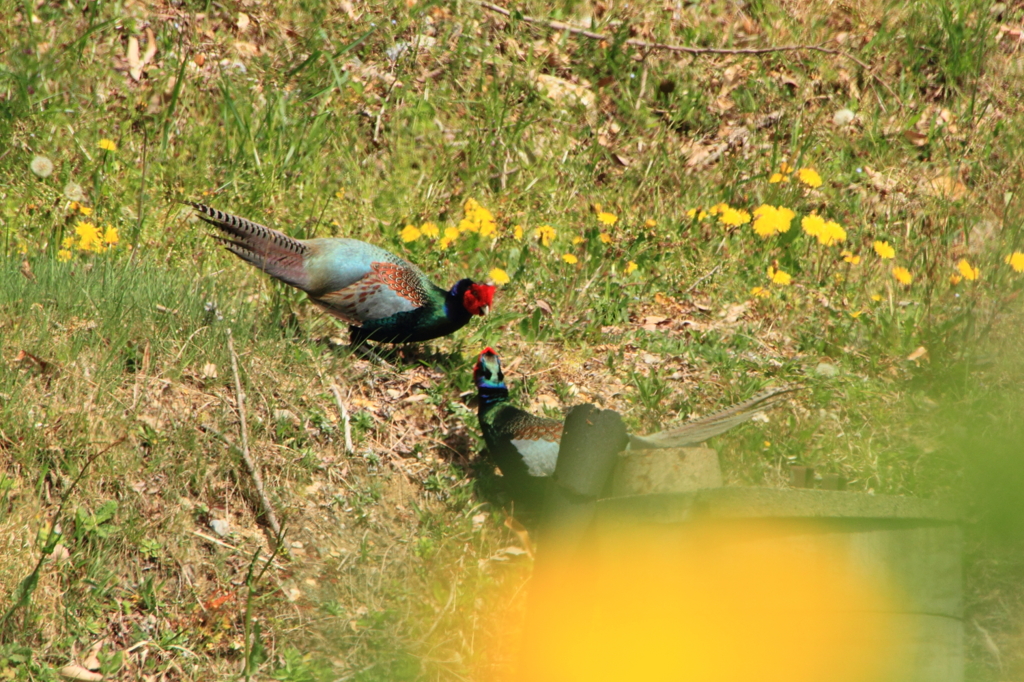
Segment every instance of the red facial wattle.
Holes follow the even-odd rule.
[[[472,284],[466,290],[463,296],[463,305],[470,314],[475,315],[485,315],[492,304],[495,288],[493,285],[481,284]]]

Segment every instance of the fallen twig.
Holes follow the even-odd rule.
[[[623,42],[628,45],[648,50],[656,50],[695,55],[715,54],[734,55],[756,55],[783,52],[810,51],[841,56],[859,65],[872,78],[884,86],[895,99],[900,100],[894,91],[876,75],[872,73],[868,64],[845,51],[818,45],[808,45],[804,44],[755,48],[727,48],[699,47],[650,42],[636,38],[630,38]],[[477,4],[483,8],[527,23],[546,27],[553,30],[562,31],[595,40],[612,41],[612,36],[588,30],[555,20],[549,20],[522,14],[513,15],[510,10],[483,0],[478,0]]]
[[[330,389],[334,396],[343,425],[344,441],[346,455],[351,455],[354,451],[351,434],[351,429],[349,415],[341,395],[340,389],[336,384],[332,383]]]
[[[240,453],[244,463],[252,479],[260,501],[263,512],[276,539],[282,538],[282,531],[275,512],[266,492],[261,474],[250,454],[248,443],[247,422],[245,407],[245,400],[240,381],[237,362],[237,357],[233,343],[233,337],[230,329],[227,329],[227,336],[236,396],[236,400],[240,421],[241,444]]]
[[[192,530],[191,533],[196,536],[202,539],[240,554],[243,553],[242,549],[231,544],[196,530]],[[285,570],[286,567],[276,562],[272,562],[272,565],[279,570]],[[259,560],[266,561],[273,558],[260,554],[259,556]]]

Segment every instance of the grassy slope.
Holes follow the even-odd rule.
[[[1013,93],[1021,65],[1011,45],[1023,11],[969,2],[863,6],[751,3],[744,14],[727,3],[684,7],[579,5],[567,17],[591,17],[616,39],[600,42],[508,22],[471,4],[294,4],[267,6],[101,4],[85,7],[8,5],[0,17],[0,131],[0,223],[4,252],[0,301],[0,496],[0,593],[8,596],[30,571],[57,506],[87,458],[118,439],[70,494],[60,525],[68,558],[46,564],[30,604],[0,626],[0,670],[40,680],[103,637],[107,670],[204,680],[241,670],[253,622],[260,625],[269,670],[283,680],[335,675],[372,679],[485,677],[509,655],[489,614],[519,609],[529,562],[503,550],[519,546],[500,509],[482,501],[489,480],[467,477],[478,444],[473,413],[458,396],[470,388],[470,359],[485,343],[499,346],[520,402],[548,412],[586,399],[614,407],[642,430],[746,397],[767,382],[800,381],[810,389],[766,424],[744,428],[718,441],[731,482],[777,486],[790,462],[845,474],[855,490],[933,495],[949,491],[974,431],[954,428],[964,414],[1011,416],[1016,364],[1002,359],[979,369],[978,355],[1014,349],[1012,303],[1020,283],[1002,259],[1019,246],[1022,114]],[[411,256],[444,283],[502,268],[511,275],[494,315],[435,345],[432,361],[389,372],[346,357],[325,340],[345,333],[294,295],[219,252],[177,202],[196,198],[304,236],[340,234],[365,238]],[[994,646],[1010,672],[1023,666],[1018,554],[979,530],[970,563],[971,671],[976,679],[998,679]],[[225,337],[230,326],[240,351],[253,446],[286,529],[293,559],[246,583],[251,554],[267,543],[254,518],[254,496],[236,458],[209,430],[237,439],[238,423]],[[869,77],[850,59],[813,52],[683,58],[623,46],[629,35],[683,44],[750,46],[837,41],[872,67]],[[686,213],[723,202],[748,211],[764,203],[791,207],[798,215],[789,233],[768,239]],[[472,197],[496,216],[498,241],[465,232],[446,252],[426,237],[405,245],[398,234],[406,224],[458,225]],[[63,241],[85,220],[118,228],[121,242],[108,252],[57,257]],[[550,100],[537,92],[538,73],[588,86],[594,107]],[[826,248],[800,231],[800,219],[814,212],[845,226],[847,242]],[[330,384],[339,383],[353,413],[356,454],[345,454]],[[819,171],[822,187],[767,182],[783,161]],[[146,46],[149,27],[158,49],[138,82],[127,74],[130,37]],[[891,242],[915,283],[902,288],[871,246],[876,239]],[[982,271],[978,282],[949,283],[961,258]],[[207,539],[211,519],[229,519],[233,533],[219,545]],[[43,180],[28,170],[34,155],[51,158],[56,170]],[[1007,461],[976,463],[979,480],[999,479]],[[977,511],[979,520],[1013,518],[1008,505]],[[769,265],[794,275],[790,287],[767,282]],[[834,113],[849,106],[858,116],[851,126],[835,126]],[[531,237],[545,223],[557,231],[550,247]],[[610,228],[597,220],[594,204],[618,217]],[[862,257],[856,266],[840,259],[842,247]],[[1000,539],[1004,526],[978,524]],[[922,345],[928,358],[904,359]]]

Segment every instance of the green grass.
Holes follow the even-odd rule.
[[[972,427],[992,417],[993,453],[1012,438],[1021,279],[1003,259],[1022,248],[1020,206],[1024,114],[1015,96],[1020,71],[1009,36],[997,42],[999,25],[1020,26],[1023,10],[974,2],[846,5],[751,3],[742,16],[732,4],[615,7],[527,4],[523,13],[582,22],[614,37],[607,43],[543,30],[466,4],[381,2],[352,6],[291,2],[272,6],[6,4],[0,17],[0,215],[0,552],[0,595],[6,605],[49,541],[56,508],[67,558],[45,562],[29,601],[0,627],[0,674],[42,681],[102,637],[105,671],[205,680],[251,672],[275,679],[487,679],[511,658],[493,613],[519,614],[530,561],[502,551],[519,545],[492,493],[493,476],[479,461],[475,413],[465,402],[473,356],[489,344],[503,355],[517,402],[541,413],[588,401],[617,409],[641,433],[744,399],[768,384],[799,383],[807,387],[789,406],[715,441],[731,484],[781,485],[790,463],[845,475],[853,490],[973,499],[971,490],[996,490],[992,469],[1015,476],[1012,457],[971,464]],[[506,270],[494,313],[389,370],[350,357],[328,340],[346,332],[290,291],[222,252],[180,202],[202,201],[304,237],[342,235],[366,239],[415,260],[440,284]],[[971,680],[995,680],[1023,670],[1020,551],[1005,510],[975,504],[970,530],[968,639]],[[285,526],[291,557],[249,575],[254,551],[268,547],[250,484],[230,447],[239,433],[226,330],[238,348],[253,448]],[[871,66],[870,75],[842,56],[810,52],[680,58],[624,45],[633,34],[659,41],[714,46],[817,44],[840,36],[842,48]],[[723,202],[748,212],[767,203],[796,213],[789,232],[762,239],[751,228],[688,215]],[[446,250],[430,237],[402,242],[405,225],[459,226],[470,198],[490,210],[494,236],[462,232]],[[593,95],[593,108],[543,95],[538,73],[585,86]],[[102,254],[80,251],[79,223],[117,228],[119,243]],[[813,212],[846,228],[846,242],[825,247],[800,229]],[[125,55],[132,36],[145,55],[148,25],[158,48],[139,81],[129,77]],[[355,453],[346,455],[331,383],[338,383],[352,413]],[[768,181],[783,162],[819,172],[823,185]],[[962,258],[982,273],[977,281],[950,282]],[[53,174],[38,178],[29,168],[36,154],[52,160]],[[849,107],[858,115],[854,125],[835,127],[834,112]],[[768,282],[769,266],[793,275],[788,287]],[[871,245],[888,240],[897,258],[882,261]],[[907,288],[892,278],[894,264],[914,274]],[[232,534],[216,537],[209,522],[225,518]],[[557,233],[549,246],[533,236],[545,224]],[[85,461],[113,442],[72,489]],[[1002,673],[985,639],[982,626],[1001,653]],[[990,496],[1017,503],[1011,486]],[[973,486],[958,482],[977,468]]]

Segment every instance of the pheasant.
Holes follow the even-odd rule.
[[[279,280],[306,292],[311,301],[330,314],[348,323],[353,346],[367,340],[392,343],[419,342],[451,334],[465,325],[473,315],[485,315],[492,304],[495,286],[461,279],[448,291],[433,284],[419,268],[379,247],[351,238],[324,238],[301,240],[243,218],[198,203],[190,203],[199,213],[200,218],[218,229],[223,235],[214,235],[230,252]]]
[[[507,489],[528,508],[539,502],[543,491],[543,479],[553,474],[557,463],[563,426],[563,421],[532,415],[510,404],[499,357],[491,348],[486,348],[480,355],[474,370],[474,378],[478,391],[478,419],[490,455],[500,470]],[[679,426],[646,436],[629,435],[629,450],[684,447],[701,443],[734,427],[776,402],[785,394],[795,390],[792,386],[767,390],[750,399],[705,417],[688,421]]]

